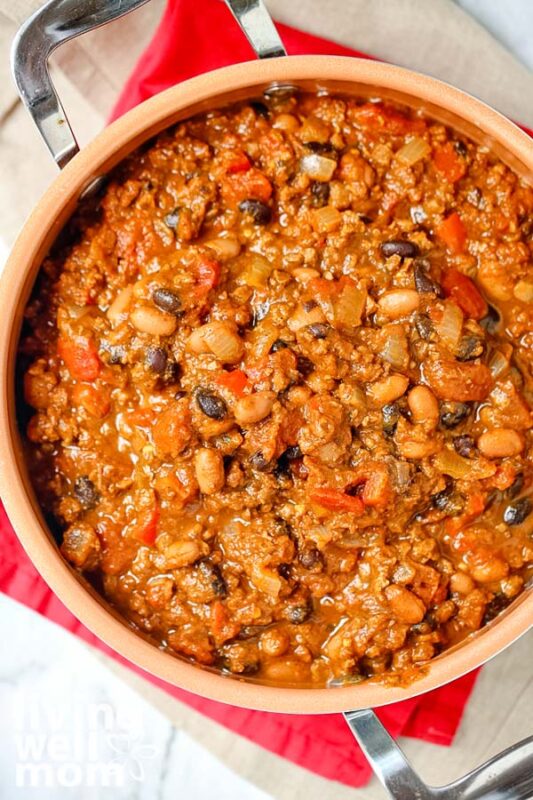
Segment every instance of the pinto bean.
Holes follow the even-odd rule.
[[[398,621],[411,625],[421,622],[424,617],[426,612],[426,608],[422,600],[413,593],[404,587],[395,584],[391,584],[385,588],[384,593],[393,614]]]
[[[389,376],[373,383],[369,388],[370,395],[374,402],[381,407],[393,402],[404,394],[409,384],[409,379],[405,376],[398,374],[393,374]]]
[[[234,407],[234,414],[238,424],[244,426],[256,423],[268,416],[272,408],[276,395],[274,392],[265,391],[254,393],[241,398],[237,402]]]
[[[478,450],[487,458],[500,458],[516,456],[521,453],[525,445],[522,435],[512,429],[504,428],[499,428],[483,433],[479,438],[477,442]]]
[[[224,486],[225,478],[223,458],[221,454],[218,450],[207,448],[199,448],[195,454],[194,461],[196,478],[201,492],[208,495],[217,493]]]
[[[398,319],[411,313],[417,309],[420,302],[419,294],[415,290],[407,289],[400,289],[387,292],[379,298],[378,304],[382,312],[390,319]]]
[[[177,319],[175,315],[166,313],[147,306],[142,306],[133,310],[130,316],[130,320],[133,325],[138,331],[150,334],[156,336],[168,336],[173,334],[177,326]]]
[[[409,392],[407,400],[410,411],[414,422],[419,423],[429,423],[436,425],[439,418],[439,406],[434,394],[427,386],[416,386]]]

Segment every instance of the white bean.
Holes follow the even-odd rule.
[[[214,494],[224,487],[225,477],[223,459],[221,454],[218,450],[207,448],[201,448],[195,452],[194,462],[196,478],[201,492],[209,495]]]
[[[142,306],[135,309],[130,315],[130,320],[134,327],[141,332],[147,333],[156,336],[168,336],[175,332],[177,325],[177,319],[174,315],[163,312],[147,306]]]
[[[274,392],[264,391],[248,395],[238,400],[234,407],[234,413],[237,423],[244,426],[258,422],[268,416],[272,408],[276,396]]]
[[[390,319],[397,319],[409,314],[418,308],[420,300],[420,296],[415,290],[409,289],[400,289],[389,291],[380,297],[378,304],[382,312]]]

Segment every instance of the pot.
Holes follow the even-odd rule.
[[[13,249],[1,281],[0,354],[0,470],[3,477],[2,494],[8,514],[28,555],[54,592],[85,625],[121,655],[164,680],[205,697],[240,706],[277,712],[310,714],[342,712],[383,783],[396,798],[466,798],[489,797],[524,798],[533,794],[533,737],[509,749],[458,782],[435,790],[427,787],[413,771],[400,750],[369,709],[413,697],[449,682],[486,662],[529,629],[533,616],[533,593],[527,589],[498,618],[464,642],[433,660],[424,676],[407,687],[392,688],[368,682],[351,686],[316,689],[281,688],[228,678],[169,655],[129,628],[114,610],[61,557],[41,513],[27,474],[16,419],[14,369],[23,311],[42,260],[80,200],[114,166],[141,143],[171,125],[198,112],[266,92],[286,91],[288,87],[382,97],[424,109],[428,114],[478,141],[488,145],[515,171],[530,178],[533,174],[533,141],[508,120],[478,100],[432,78],[387,64],[344,57],[310,56],[288,57],[262,0],[226,0],[260,59],[228,67],[191,79],[148,100],[109,126],[80,152],[50,79],[47,66],[48,55],[62,42],[129,12],[147,0],[50,0],[20,29],[13,47],[13,68],[20,93],[61,171],[29,218]]]

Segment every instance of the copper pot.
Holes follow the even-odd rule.
[[[319,713],[346,712],[347,720],[380,777],[396,797],[486,797],[506,786],[506,798],[530,797],[533,789],[533,738],[517,745],[451,786],[432,790],[423,784],[369,709],[415,696],[445,684],[486,662],[528,630],[533,620],[533,593],[526,589],[508,609],[487,626],[431,662],[425,675],[406,688],[392,688],[369,682],[351,686],[313,689],[283,688],[229,678],[170,655],[128,627],[119,615],[63,560],[44,521],[29,480],[16,421],[14,368],[23,312],[41,262],[83,194],[132,150],[165,128],[200,111],[289,87],[383,97],[416,107],[477,141],[488,145],[515,171],[530,178],[533,174],[533,141],[510,121],[475,98],[437,80],[392,65],[354,58],[319,56],[287,56],[262,0],[226,0],[261,60],[226,67],[192,79],[171,88],[136,107],[99,134],[80,152],[49,78],[47,67],[48,54],[64,41],[128,12],[147,0],[51,0],[20,29],[13,48],[13,67],[20,92],[58,164],[63,168],[28,219],[12,251],[0,283],[0,398],[0,466],[3,503],[22,543],[37,569],[60,599],[90,630],[127,659],[170,683],[212,699],[244,707],[289,713]]]

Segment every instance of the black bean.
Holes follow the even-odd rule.
[[[363,224],[367,225],[372,224],[373,220],[370,216],[363,214],[359,214],[359,220],[364,223]]]
[[[468,153],[468,150],[466,144],[461,140],[456,140],[454,143],[454,147],[459,156],[466,157]]]
[[[265,104],[260,101],[253,101],[249,104],[253,109],[257,115],[268,119],[269,114],[269,110]]]
[[[200,389],[196,393],[196,401],[201,411],[210,418],[218,420],[224,419],[227,413],[227,406],[224,400],[219,395],[207,390]]]
[[[497,617],[511,602],[510,598],[503,594],[498,594],[486,605],[482,623],[483,626]]]
[[[183,390],[178,390],[174,395],[174,399],[179,400],[185,397],[187,393]]]
[[[389,403],[382,407],[383,430],[385,434],[390,436],[394,434],[400,415],[400,409],[397,403]]]
[[[155,346],[149,346],[146,351],[145,358],[145,362],[148,368],[159,375],[164,372],[167,365],[168,357],[167,353],[163,348]]]
[[[454,402],[450,401],[448,402],[442,403],[440,413],[440,422],[445,428],[452,429],[458,426],[463,421],[464,421],[471,411],[470,405],[466,403]]]
[[[249,214],[257,225],[266,225],[271,221],[272,211],[270,207],[261,201],[252,199],[245,199],[239,203],[239,209],[244,213]]]
[[[208,559],[206,559],[199,562],[198,567],[203,576],[208,579],[214,592],[217,597],[225,597],[227,594],[227,585],[223,577],[219,566]]]
[[[164,222],[167,226],[173,230],[176,230],[179,220],[179,209],[175,209],[174,211],[168,214],[164,218]]]
[[[311,184],[311,188],[312,200],[314,206],[319,207],[326,205],[329,199],[330,191],[329,183],[316,181]]]
[[[482,355],[485,347],[483,340],[479,337],[474,335],[466,335],[461,338],[455,353],[457,360],[464,362],[472,360]]]
[[[303,623],[308,620],[312,613],[312,604],[308,602],[308,603],[289,606],[285,609],[284,614],[285,617],[290,623],[298,625]]]
[[[181,300],[178,294],[174,291],[164,287],[161,287],[154,290],[152,294],[152,300],[156,307],[165,312],[168,313],[177,315],[182,313],[181,306]]]
[[[266,301],[257,305],[252,308],[253,315],[252,320],[251,327],[255,328],[258,323],[264,319],[267,315],[270,309],[270,301]]]
[[[303,309],[305,313],[309,313],[312,310],[317,307],[317,303],[315,299],[311,299],[306,301],[302,304]]]
[[[98,503],[99,495],[93,482],[89,478],[88,476],[81,476],[74,482],[74,494],[75,496],[86,510],[93,508]]]
[[[297,357],[297,369],[300,374],[305,377],[313,372],[315,368],[314,363],[310,359],[303,355],[299,354]]]
[[[414,320],[416,329],[419,335],[424,341],[428,341],[430,339],[433,332],[433,325],[431,320],[428,315],[419,313],[417,313]]]
[[[314,153],[325,154],[336,154],[337,152],[335,147],[329,142],[321,143],[323,142],[310,141],[312,142],[306,142],[305,146]]]
[[[179,380],[181,372],[180,365],[176,361],[168,359],[166,366],[162,373],[159,375],[158,382],[161,386],[169,386],[176,383]]]
[[[454,437],[453,444],[455,451],[460,455],[466,458],[472,458],[475,456],[477,449],[474,439],[469,435],[466,434]]]
[[[289,346],[286,342],[280,339],[277,339],[272,345],[270,349],[270,353],[274,353],[280,350],[288,348]]]
[[[325,339],[330,329],[329,325],[325,323],[313,323],[306,328],[316,339]]]
[[[303,453],[298,445],[288,447],[283,454],[289,461],[298,459],[303,457]]]
[[[516,497],[521,491],[523,487],[524,481],[524,473],[518,473],[513,483],[507,491],[508,497],[512,498]]]
[[[285,579],[288,580],[291,576],[291,564],[287,563],[283,563],[285,564],[280,564],[277,569],[279,575]]]
[[[102,344],[102,348],[108,355],[108,363],[112,365],[124,364],[126,360],[126,349],[124,345],[110,345],[106,344]]]
[[[417,259],[414,264],[414,279],[417,292],[422,293],[432,293],[438,296],[442,296],[442,290],[439,284],[430,277],[428,273],[430,265],[428,261],[424,259]]]
[[[512,526],[521,524],[529,515],[533,508],[532,500],[528,497],[524,497],[515,501],[506,508],[503,515],[503,519],[506,524]]]
[[[489,304],[488,307],[488,311],[487,315],[480,320],[479,324],[486,330],[490,333],[494,333],[500,325],[501,317],[497,309],[493,306]]]
[[[385,259],[397,254],[400,258],[414,258],[419,255],[419,249],[417,245],[406,240],[398,239],[400,240],[392,240],[382,243],[380,247],[381,252]]]
[[[464,499],[458,493],[454,492],[452,487],[451,491],[447,488],[431,497],[433,507],[450,515],[456,515],[461,513],[464,507]]]
[[[298,558],[303,567],[307,569],[311,569],[319,565],[323,565],[323,560],[321,552],[315,547],[306,547],[303,551],[299,553]]]
[[[272,463],[266,459],[262,452],[258,451],[250,457],[249,461],[253,469],[260,472],[266,472],[272,470]]]

